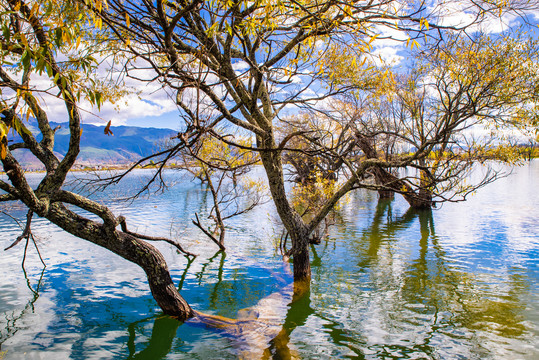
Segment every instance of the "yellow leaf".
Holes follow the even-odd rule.
[[[129,27],[130,27],[130,18],[128,13],[125,14],[126,18],[126,26]]]
[[[4,136],[6,136],[9,130],[8,128],[3,121],[0,121],[0,141],[2,140]]]
[[[0,144],[0,156],[2,160],[5,159],[5,158],[7,154],[7,150],[6,146],[3,142],[1,143]]]
[[[22,42],[24,46],[28,47],[28,43],[26,38],[24,34],[25,33],[20,33],[20,37],[21,41]]]

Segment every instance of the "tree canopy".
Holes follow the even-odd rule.
[[[538,8],[532,1],[380,1],[303,1],[241,0],[143,1],[121,0],[37,1],[1,0],[1,95],[0,148],[3,167],[10,181],[0,181],[1,201],[21,200],[29,209],[29,224],[34,212],[73,234],[88,240],[140,265],[146,271],[154,297],[165,312],[185,319],[195,314],[173,285],[161,254],[144,240],[158,239],[128,231],[125,218],[115,216],[107,207],[61,188],[79,153],[81,130],[81,101],[86,100],[98,108],[106,101],[116,101],[125,91],[109,78],[100,76],[100,59],[114,55],[123,76],[143,82],[158,82],[171,93],[182,121],[181,131],[168,147],[138,163],[157,158],[156,180],[166,164],[188,153],[209,182],[218,170],[228,174],[238,165],[214,154],[216,145],[233,155],[248,154],[248,164],[260,159],[279,218],[291,239],[291,249],[285,254],[293,258],[295,280],[310,279],[309,245],[318,241],[316,230],[340,200],[353,189],[367,188],[386,193],[401,193],[414,208],[431,208],[435,201],[458,200],[497,176],[488,174],[476,184],[463,185],[462,180],[474,164],[492,159],[517,160],[506,141],[495,142],[500,130],[537,128],[537,44],[533,32],[525,33],[527,11]],[[69,120],[70,146],[63,159],[53,153],[54,133],[38,93],[62,99]],[[43,164],[47,173],[37,188],[30,188],[22,168],[11,152],[18,148],[28,148]],[[306,206],[295,204],[286,186],[285,171],[288,162],[296,169],[299,186],[312,186],[322,194]],[[387,43],[399,44],[408,58],[399,66],[384,62],[379,52]],[[492,25],[503,24],[507,16],[520,21],[523,27],[513,32],[486,34]],[[37,118],[41,140],[23,124],[31,116]],[[65,205],[69,204],[97,215],[101,222],[90,220]],[[9,144],[7,134],[13,128],[23,141]],[[476,137],[475,129],[491,131],[497,136]]]

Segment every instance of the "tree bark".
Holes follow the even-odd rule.
[[[378,190],[379,198],[379,199],[383,200],[382,199],[390,200],[394,199],[394,192],[393,190],[389,190],[383,189],[385,190]]]
[[[260,157],[266,173],[272,198],[280,218],[284,226],[290,235],[292,242],[292,248],[294,281],[302,281],[310,279],[311,273],[309,254],[309,231],[307,226],[301,217],[291,206],[287,198],[284,183],[281,155],[278,151],[261,151]],[[275,148],[275,143],[270,135],[266,138],[257,137],[259,147],[266,148]]]

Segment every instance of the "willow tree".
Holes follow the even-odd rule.
[[[208,133],[234,146],[234,135],[253,137],[253,150],[258,151],[268,179],[269,188],[279,216],[291,239],[295,280],[310,278],[309,246],[310,235],[342,197],[357,186],[358,180],[372,168],[404,167],[413,162],[413,157],[403,157],[389,164],[384,159],[372,158],[350,165],[347,179],[337,186],[307,222],[293,207],[288,199],[283,172],[283,152],[291,149],[292,140],[300,134],[293,132],[277,138],[276,125],[280,118],[300,108],[321,108],[337,95],[348,91],[350,87],[336,78],[330,69],[333,59],[346,57],[349,68],[355,71],[368,71],[373,64],[363,59],[374,51],[376,45],[390,37],[415,47],[424,37],[436,40],[448,29],[455,31],[495,16],[514,5],[510,2],[479,1],[463,4],[461,9],[441,0],[429,5],[420,1],[333,1],[216,0],[152,1],[110,0],[105,7],[90,7],[93,13],[105,26],[116,41],[122,41],[131,59],[125,67],[127,76],[140,77],[133,69],[149,65],[165,86],[176,91],[176,102],[187,125],[178,140],[191,139],[201,132]],[[470,19],[467,24],[455,25],[444,23],[444,19],[457,14]],[[368,88],[377,86],[376,82],[367,78],[363,86]]]
[[[1,93],[0,144],[2,167],[9,180],[0,180],[0,202],[21,202],[28,208],[27,223],[23,233],[15,242],[30,235],[32,218],[36,215],[48,220],[71,234],[105,248],[138,265],[145,271],[153,297],[166,314],[177,315],[181,320],[193,316],[193,311],[179,293],[172,281],[163,256],[156,248],[145,241],[157,239],[127,231],[126,218],[116,216],[106,206],[63,188],[68,172],[74,165],[79,152],[82,129],[79,102],[86,99],[98,107],[105,99],[110,85],[100,81],[94,74],[97,63],[92,52],[92,43],[86,43],[84,30],[81,26],[87,22],[83,11],[70,1],[45,0],[41,1],[1,0],[0,5],[1,48],[0,89]],[[55,130],[51,127],[45,105],[51,100],[51,96],[56,97],[65,107],[70,136],[69,147],[62,159],[53,151]],[[40,161],[45,170],[45,176],[34,189],[28,183],[26,175],[13,153],[17,149],[27,149]],[[32,133],[27,125],[29,117],[35,118],[39,133]],[[89,219],[80,210],[96,215],[100,220]],[[19,136],[8,140],[11,130]]]
[[[497,179],[501,174],[494,165],[501,162],[515,165],[526,156],[513,138],[518,137],[522,143],[535,134],[539,103],[538,42],[531,37],[521,36],[478,34],[464,37],[449,35],[434,48],[414,53],[414,63],[406,69],[396,69],[374,90],[359,89],[339,98],[326,111],[293,118],[302,120],[286,123],[303,133],[302,153],[294,152],[287,154],[296,169],[299,162],[303,167],[299,169],[313,177],[317,173],[325,174],[337,167],[345,173],[347,163],[361,162],[368,159],[384,159],[388,166],[372,168],[364,179],[358,179],[356,186],[378,190],[382,197],[400,192],[413,208],[429,209],[436,203],[448,201],[461,201],[477,189]],[[360,82],[363,74],[355,74],[348,71],[339,78],[349,83]],[[403,155],[414,159],[406,165],[406,175],[391,163],[402,161]],[[318,122],[323,122],[328,129],[324,133],[317,131],[314,139],[312,128],[320,128]],[[481,163],[482,177],[477,170],[472,180],[471,173],[478,168]]]
[[[500,162],[514,164],[524,159],[516,141],[510,141],[512,137],[519,137],[521,142],[532,135],[539,110],[539,63],[538,42],[531,37],[521,36],[479,34],[474,36],[460,37],[451,34],[435,48],[417,53],[413,69],[395,75],[387,86],[384,95],[372,97],[359,106],[355,100],[344,102],[343,107],[350,107],[345,116],[347,124],[354,123],[354,136],[358,141],[358,146],[366,158],[375,158],[383,156],[390,161],[406,153],[413,154],[414,160],[408,167],[416,170],[403,177],[384,168],[378,168],[374,173],[377,187],[402,194],[413,208],[431,208],[435,202],[462,201],[472,192],[498,178],[498,174],[493,165]],[[482,164],[483,175],[476,172],[474,179],[470,176],[478,164]],[[359,114],[358,106],[363,113],[352,120],[350,114]],[[394,146],[390,151],[388,144]]]

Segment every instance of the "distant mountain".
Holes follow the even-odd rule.
[[[125,164],[135,161],[154,152],[158,147],[158,143],[178,133],[170,129],[146,128],[127,126],[118,126],[110,128],[114,135],[110,136],[104,134],[104,127],[87,124],[83,124],[81,140],[81,150],[76,163],[82,166],[87,165],[102,165]],[[69,144],[69,128],[68,123],[51,123],[51,127],[54,128],[59,125],[60,127],[55,134],[55,142],[54,151],[59,157],[63,157],[67,151]],[[37,169],[42,168],[41,164],[27,149],[19,149],[14,151],[14,155],[26,169]],[[37,133],[37,123],[31,121],[27,125],[33,133]],[[18,136],[10,138],[15,142],[21,140]]]

